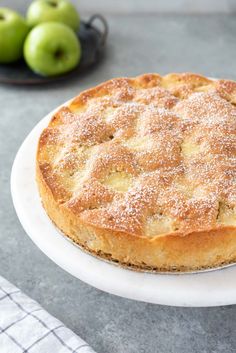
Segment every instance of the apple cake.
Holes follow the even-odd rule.
[[[139,270],[164,271],[192,271],[222,266],[236,261],[236,82],[225,80],[212,80],[202,76],[190,73],[170,74],[163,77],[157,74],[146,74],[133,78],[116,78],[85,91],[54,113],[48,126],[41,134],[38,145],[36,169],[37,181],[43,205],[48,215],[55,225],[69,238],[87,251],[99,257]]]

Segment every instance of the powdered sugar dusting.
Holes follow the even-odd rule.
[[[56,144],[57,148],[54,156],[47,154],[48,158],[53,160],[54,173],[57,172],[57,181],[69,176],[70,180],[68,184],[70,199],[66,200],[67,204],[76,209],[87,222],[111,229],[141,236],[146,228],[148,217],[154,217],[156,227],[162,216],[171,220],[172,231],[186,234],[192,231],[217,227],[223,219],[222,210],[236,208],[236,107],[218,94],[210,84],[207,92],[196,92],[194,87],[184,99],[176,98],[169,90],[159,86],[146,88],[133,85],[128,80],[113,81],[104,88],[104,94],[89,98],[83,111],[75,113],[68,109],[61,112],[59,118],[52,123],[54,133],[44,138],[49,145]],[[123,192],[112,189],[112,185],[103,184],[106,177],[115,172],[133,179],[130,188]],[[80,172],[86,169],[86,178],[80,178]]]

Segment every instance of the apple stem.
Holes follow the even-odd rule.
[[[57,2],[52,0],[49,0],[47,1],[49,5],[53,7],[57,7]]]
[[[60,49],[59,49],[54,53],[56,54],[54,54],[57,59],[59,59],[63,57],[64,55],[63,51]]]

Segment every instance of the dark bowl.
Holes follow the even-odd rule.
[[[47,83],[69,78],[86,71],[90,67],[97,63],[102,56],[105,47],[108,31],[108,26],[104,17],[95,13],[87,22],[81,21],[80,28],[77,34],[80,40],[82,49],[82,57],[77,67],[68,73],[62,75],[50,77],[43,77],[33,72],[27,65],[23,59],[12,64],[0,64],[0,83],[17,84],[22,85],[33,85]],[[94,21],[99,21],[103,28],[101,29],[94,25]]]

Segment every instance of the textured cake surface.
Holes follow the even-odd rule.
[[[142,269],[149,268],[160,270],[189,270],[216,266],[236,260],[236,82],[224,80],[213,80],[194,74],[170,74],[163,77],[156,74],[148,74],[132,78],[120,78],[111,80],[84,92],[54,114],[47,128],[42,132],[39,142],[37,156],[37,179],[43,204],[48,214],[55,224],[69,237],[88,250],[101,256]]]

